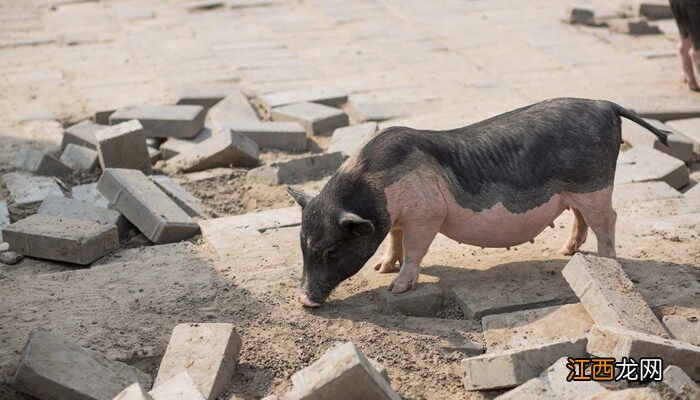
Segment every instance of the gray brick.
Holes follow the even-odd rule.
[[[330,135],[335,129],[349,125],[348,116],[342,110],[314,103],[304,102],[274,108],[271,113],[271,117],[273,121],[293,121],[297,122],[311,135]]]
[[[3,229],[3,239],[10,244],[10,249],[27,256],[84,265],[89,264],[119,247],[118,231],[115,225],[91,221],[64,218],[47,215],[36,214],[17,222]]]
[[[172,199],[182,209],[191,217],[208,218],[208,216],[204,208],[199,199],[189,193],[186,189],[170,178],[164,175],[153,175],[148,177],[152,181]]]
[[[662,33],[658,26],[651,24],[650,25],[646,19],[611,19],[606,21],[609,28],[614,32],[622,33],[632,35],[643,35],[660,34]]]
[[[296,122],[268,122],[243,121],[227,125],[225,127],[246,136],[255,142],[261,148],[294,151],[304,151],[307,147],[307,134],[304,128]]]
[[[261,95],[261,101],[268,111],[274,108],[295,103],[308,102],[316,103],[332,107],[340,108],[346,102],[348,97],[346,93],[337,88],[331,87],[312,87],[314,88],[272,92]]]
[[[685,119],[681,119],[669,121],[666,123],[669,127],[683,135],[689,139],[693,142],[693,150],[696,155],[700,155],[700,118],[689,118]],[[700,111],[697,113],[700,114]]]
[[[196,136],[190,139],[168,138],[159,148],[163,160],[167,160],[181,153],[188,151],[197,144],[211,137],[215,132],[208,128],[203,128]]]
[[[224,323],[200,323],[198,324],[179,324],[174,328],[154,382],[154,387],[157,388],[161,385],[166,385],[166,381],[184,372],[189,374],[206,400],[214,400],[227,386],[235,368],[242,343],[241,339],[232,324]]]
[[[139,121],[143,127],[143,133],[148,137],[172,137],[189,138],[194,136],[203,128],[205,115],[203,107],[195,105],[143,105],[138,106],[123,108],[116,111],[109,117],[110,124],[114,125],[131,120],[135,119]]]
[[[433,316],[442,309],[443,303],[443,291],[435,284],[428,284],[424,283],[418,285],[413,289],[403,293],[397,294],[392,293],[387,290],[380,292],[382,299],[382,312],[391,314],[398,313],[411,316],[424,317]]]
[[[666,19],[673,18],[673,14],[670,6],[668,2],[664,1],[643,1],[639,3],[638,11],[638,15],[645,17],[651,20]]]
[[[677,189],[686,185],[689,180],[689,174],[684,162],[654,149],[646,148],[636,147],[619,154],[615,178],[615,184],[621,184],[635,182],[662,181]]]
[[[136,169],[141,171],[146,174],[150,174],[152,169],[144,134],[141,124],[136,120],[131,120],[104,129],[95,133],[98,143],[98,152],[100,165],[103,170],[110,168],[119,168]]]
[[[104,224],[117,226],[120,238],[124,238],[131,226],[128,220],[116,210],[95,206],[83,201],[75,199],[69,199],[64,197],[49,195],[42,203],[37,212],[37,214],[54,216],[69,219],[73,219],[98,222]]]
[[[29,334],[29,339],[22,353],[21,360],[14,377],[13,386],[22,392],[41,399],[88,399],[111,400],[124,388],[135,382],[145,386],[150,386],[150,376],[129,365],[108,359],[97,353],[72,343],[60,336],[35,327]]]
[[[66,165],[52,155],[29,147],[24,146],[20,150],[15,161],[15,166],[35,173],[39,175],[52,176],[56,176],[60,177],[68,175],[74,172],[72,168]]]
[[[5,227],[10,225],[11,221],[9,212],[6,201],[0,201],[0,243],[2,243],[3,242],[1,230]]]
[[[586,337],[573,341],[563,341],[492,354],[486,354],[462,360],[461,365],[464,376],[464,385],[466,390],[481,390],[507,388],[519,385],[539,375],[555,362],[562,357],[583,357],[586,353]]]
[[[97,147],[97,141],[94,136],[95,132],[106,127],[106,125],[101,125],[88,120],[84,120],[77,124],[71,126],[65,129],[61,146],[61,149],[64,150],[68,144],[73,144],[95,150]]]
[[[71,188],[71,198],[85,202],[93,206],[105,208],[109,208],[110,204],[108,200],[97,190],[97,183],[89,183],[91,184],[78,185]]]
[[[97,185],[98,190],[112,203],[114,208],[120,212],[153,242],[159,244],[175,242],[190,238],[199,231],[198,225],[173,201],[141,172],[137,170],[119,169],[107,169],[103,173]]]
[[[304,369],[293,374],[291,380],[294,387],[287,394],[288,400],[318,400],[332,398],[336,400],[375,399],[400,399],[387,382],[352,342],[348,342],[329,350],[319,359]]]
[[[111,400],[154,400],[146,391],[141,384],[137,383],[133,383],[127,387]]]
[[[279,184],[296,183],[320,178],[326,175],[329,175],[336,171],[342,163],[342,157],[340,152],[333,153],[317,154],[278,162],[268,166],[263,166],[250,170],[247,175],[247,180],[274,185]]]
[[[341,152],[343,158],[347,158],[361,148],[363,144],[371,138],[376,133],[378,124],[375,122],[362,123],[362,124],[339,128],[334,131],[328,152]]]
[[[563,270],[562,274],[578,297],[593,321],[598,324],[629,329],[660,336],[667,336],[667,332],[642,297],[636,290],[632,282],[616,260],[576,253]]]
[[[98,155],[96,151],[89,148],[76,145],[70,142],[65,148],[61,156],[60,160],[62,163],[75,170],[80,170],[93,171],[98,165]]]
[[[207,125],[214,130],[216,130],[237,122],[246,121],[259,121],[260,119],[257,113],[245,95],[240,91],[235,91],[212,107],[207,114]]]
[[[681,133],[673,133],[668,136],[668,146],[661,143],[657,137],[647,130],[636,123],[623,119],[622,122],[622,139],[633,146],[652,148],[679,159],[685,162],[694,161],[697,157],[693,151],[693,142]],[[665,125],[659,121],[649,119],[648,122],[660,129],[671,131],[670,127]]]
[[[190,400],[204,400],[206,399],[199,390],[196,383],[190,375],[186,372],[183,372],[156,386],[156,387],[148,393],[155,400],[169,400],[173,399]]]
[[[63,192],[53,178],[48,177],[34,176],[21,172],[7,173],[2,176],[7,187],[15,204],[20,205],[29,205],[38,203],[44,200],[49,194],[63,196]]]
[[[568,6],[565,15],[565,19],[568,23],[572,24],[595,25],[595,13],[593,9],[580,6]]]
[[[663,395],[667,395],[663,398],[670,398],[669,394],[673,394],[679,399],[700,399],[700,386],[693,381],[682,369],[674,365],[669,365],[663,372],[663,380],[660,382],[652,382],[650,387]]]
[[[198,144],[187,151],[169,159],[166,163],[166,170],[173,172],[179,171],[186,172],[194,172],[219,167],[237,166],[248,167],[257,165],[259,150],[257,144],[250,139],[238,133],[225,129],[212,137]]]
[[[587,351],[592,355],[600,357],[612,357],[619,360],[623,357],[633,357],[636,361],[641,358],[658,357],[662,358],[666,364],[676,365],[680,368],[694,380],[700,380],[700,347],[680,341],[668,339],[620,328],[598,325],[594,325],[588,335]]]

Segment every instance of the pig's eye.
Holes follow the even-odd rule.
[[[335,247],[331,247],[333,248],[328,249],[326,253],[326,254],[328,258],[333,258],[338,255],[340,251],[339,248]]]

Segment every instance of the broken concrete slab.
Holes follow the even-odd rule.
[[[205,115],[204,107],[196,105],[141,105],[131,107],[121,108],[110,115],[109,120],[110,124],[114,125],[133,120],[138,120],[143,127],[143,132],[146,137],[170,137],[189,138],[194,136],[203,128]]]
[[[10,244],[11,250],[27,256],[58,261],[62,261],[82,265],[86,265],[115,250],[119,247],[119,240],[117,228],[115,225],[91,221],[63,218],[50,215],[35,214],[19,221],[3,229],[3,240]]]
[[[20,205],[29,205],[38,203],[42,201],[49,195],[63,196],[63,192],[53,178],[49,177],[35,176],[21,172],[3,174],[2,178],[8,189],[15,204]]]
[[[623,328],[664,337],[668,336],[666,331],[635,287],[633,283],[616,260],[612,259],[576,253],[571,259],[563,270],[562,274],[581,301],[582,305],[595,323],[615,327]]]
[[[382,312],[390,314],[399,313],[410,316],[424,317],[435,315],[443,307],[443,291],[435,284],[431,284],[423,283],[408,291],[399,294],[395,294],[388,291],[381,291],[382,299]]]
[[[317,154],[277,162],[271,165],[267,165],[252,169],[247,174],[247,179],[252,182],[257,182],[272,185],[293,183],[297,183],[320,178],[333,173],[339,168],[342,163],[342,156],[340,152]]]
[[[142,386],[141,384],[137,383],[133,383],[127,387],[111,400],[153,400],[153,399]]]
[[[196,145],[210,138],[215,132],[208,128],[204,128],[194,137],[189,139],[171,138],[167,139],[159,148],[163,160],[167,160],[181,153],[188,151]]]
[[[274,108],[271,112],[271,117],[273,121],[293,121],[299,123],[306,131],[310,135],[329,135],[337,128],[349,125],[348,116],[342,110],[320,104],[305,102],[300,103],[296,103]]]
[[[7,206],[7,202],[5,201],[0,201],[0,243],[3,242],[2,237],[2,228],[3,228],[10,225],[11,221],[8,207]]]
[[[93,205],[80,200],[50,195],[42,203],[37,212],[38,214],[47,215],[69,219],[73,219],[98,222],[103,224],[116,226],[118,230],[120,238],[124,238],[131,227],[131,223],[122,215],[118,211]]]
[[[97,142],[94,136],[94,133],[108,126],[102,125],[95,123],[90,120],[84,120],[65,129],[61,145],[61,149],[64,150],[68,144],[74,144],[78,146],[85,147],[96,150],[97,146]]]
[[[635,147],[627,151],[620,153],[617,163],[617,167],[615,175],[615,185],[633,182],[662,181],[677,189],[686,185],[689,180],[689,175],[688,170],[683,161],[654,149],[638,147]]]
[[[204,218],[209,218],[200,200],[191,194],[183,187],[167,176],[163,175],[152,175],[148,177],[152,181],[172,199],[182,209],[191,217]]]
[[[610,19],[606,21],[611,31],[621,33],[632,35],[645,35],[660,34],[662,33],[658,26],[650,24],[646,19],[640,18],[635,18],[633,19]]]
[[[225,323],[201,323],[199,324],[179,324],[174,329],[159,368],[154,384],[155,389],[164,384],[170,379],[184,372],[190,375],[197,387],[207,400],[213,400],[223,391],[232,376],[242,344],[241,340],[233,325]]]
[[[375,369],[368,360],[352,342],[348,342],[330,349],[319,359],[307,367],[293,374],[291,379],[293,387],[287,394],[288,400],[318,400],[332,398],[338,400],[371,399],[392,399],[399,400],[400,398],[387,382]]]
[[[331,107],[340,108],[346,102],[348,97],[346,93],[337,88],[331,87],[313,87],[305,89],[282,91],[272,92],[266,93],[260,96],[262,105],[269,111],[276,107],[284,106],[295,103],[308,102],[321,104]]]
[[[30,333],[28,341],[22,353],[22,357],[14,377],[13,385],[17,390],[35,397],[45,399],[112,399],[126,387],[135,382],[147,387],[150,386],[151,380],[147,374],[129,365],[108,359],[94,351],[89,350],[70,342],[63,337],[35,327]]]
[[[296,122],[271,122],[249,121],[242,121],[226,125],[225,127],[241,134],[253,140],[260,148],[293,151],[304,151],[307,147],[307,132],[301,125]]]
[[[588,335],[587,351],[592,355],[603,357],[610,357],[620,360],[624,357],[637,359],[643,358],[662,358],[666,364],[676,365],[680,368],[694,380],[700,380],[700,365],[697,361],[700,357],[700,347],[688,343],[624,329],[596,324],[591,329]]]
[[[93,171],[98,165],[98,154],[95,150],[70,143],[65,147],[59,160],[65,165],[74,170]]]
[[[683,135],[689,139],[693,142],[693,150],[696,155],[700,155],[700,118],[687,118],[685,119],[675,119],[667,121],[666,125]]]
[[[100,165],[103,170],[110,168],[123,168],[139,170],[146,174],[150,174],[152,169],[145,137],[142,125],[138,120],[130,120],[106,128],[94,133],[98,143],[97,149]]]
[[[367,122],[364,123],[336,129],[333,134],[328,152],[341,152],[344,160],[357,151],[376,133],[378,126],[377,122]]]
[[[247,137],[227,129],[223,129],[220,133],[194,146],[187,151],[179,154],[167,160],[165,170],[172,172],[182,171],[183,172],[194,172],[219,167],[239,166],[244,167],[256,166],[259,162],[258,158],[259,152],[259,148],[257,144]]]
[[[593,323],[582,304],[576,303],[563,305],[484,316],[481,321],[487,350],[490,353],[520,348],[547,344],[547,343],[565,340],[575,340],[586,335]]]
[[[671,133],[667,138],[668,146],[664,145],[658,138],[646,129],[635,123],[626,119],[622,119],[622,137],[624,141],[634,146],[653,148],[685,162],[689,162],[694,160],[698,157],[693,151],[693,142],[682,134],[675,132]],[[647,119],[647,122],[662,130],[671,131],[670,127],[665,125],[657,120]]]
[[[461,366],[464,373],[464,385],[466,390],[483,390],[513,387],[523,383],[539,375],[556,361],[563,357],[583,357],[586,353],[586,337],[573,341],[566,340],[560,342],[556,342],[498,353],[491,353],[469,358],[462,360]]]
[[[206,120],[208,126],[215,130],[220,129],[230,124],[243,121],[259,121],[260,119],[257,113],[247,98],[242,92],[237,90],[231,93],[215,105],[208,111]]]
[[[140,171],[125,169],[107,169],[103,173],[97,185],[98,190],[112,203],[114,208],[120,212],[153,242],[159,244],[170,243],[188,239],[199,232],[199,227],[183,210]]]
[[[14,165],[18,168],[30,171],[40,175],[62,177],[70,174],[74,172],[72,168],[62,162],[51,154],[25,146],[23,146],[19,151]]]
[[[93,183],[74,186],[71,190],[71,198],[85,202],[91,205],[96,207],[109,208],[110,204],[108,200],[97,190],[97,182]]]
[[[697,346],[700,346],[700,310],[696,309],[687,309],[689,315],[667,315],[662,318],[663,323],[674,339],[690,343]]]
[[[665,182],[657,181],[652,181],[648,182],[639,182],[623,184],[614,187],[613,198],[614,203],[620,202],[629,204],[644,201],[659,200],[666,199],[681,198],[683,195]]]
[[[156,386],[148,393],[155,400],[206,400],[205,396],[203,396],[198,387],[197,384],[187,372],[183,372]]]
[[[666,398],[695,399],[700,399],[700,387],[680,368],[674,365],[669,365],[663,372],[663,380],[659,382],[652,382],[649,387],[658,392]]]

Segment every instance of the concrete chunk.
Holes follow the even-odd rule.
[[[260,148],[285,150],[292,151],[302,151],[307,149],[307,133],[301,125],[295,122],[268,122],[242,121],[226,125],[225,127],[243,135],[254,141]]]
[[[328,152],[341,152],[344,159],[348,157],[360,149],[369,139],[373,137],[377,130],[377,122],[367,122],[362,124],[339,128],[334,131]]]
[[[145,138],[141,124],[136,120],[131,120],[106,128],[95,133],[98,144],[98,152],[100,165],[103,170],[110,168],[123,168],[139,170],[146,174],[150,174],[152,170]]]
[[[666,331],[642,297],[636,290],[633,283],[622,269],[619,263],[613,259],[598,257],[576,253],[563,270],[562,274],[578,297],[593,321],[598,324],[629,329],[645,333],[666,337]]]
[[[700,387],[680,368],[674,365],[669,365],[663,372],[663,380],[659,382],[652,382],[649,387],[666,396],[664,398],[670,397],[674,395],[678,398],[683,399],[700,399]]]
[[[612,357],[619,360],[623,357],[633,357],[636,361],[641,358],[658,357],[662,358],[666,364],[673,364],[680,368],[694,380],[700,380],[700,347],[687,343],[620,328],[598,325],[594,325],[588,335],[588,341],[587,350],[590,354],[601,357]]]
[[[166,163],[165,169],[171,172],[181,171],[186,172],[195,172],[218,167],[239,166],[248,167],[257,165],[259,161],[258,159],[259,151],[258,145],[250,139],[240,134],[227,129],[224,129],[218,134],[198,144],[187,151],[169,159]]]
[[[154,400],[139,383],[133,383],[127,387],[115,397],[111,400]]]
[[[315,88],[273,92],[261,95],[261,101],[268,111],[274,108],[295,103],[306,102],[316,103],[332,107],[340,108],[346,102],[348,97],[346,93],[337,88],[331,87],[313,87]]]
[[[621,153],[617,162],[617,169],[615,175],[615,185],[633,182],[662,181],[677,189],[686,185],[689,180],[689,174],[684,162],[654,149],[637,147]]]
[[[98,165],[98,154],[95,150],[69,143],[65,148],[60,158],[61,162],[74,170],[78,170],[93,171]]]
[[[211,128],[215,130],[223,128],[228,125],[243,121],[259,121],[260,119],[257,113],[245,95],[240,91],[234,91],[225,98],[212,107],[207,114],[207,123]]]
[[[464,359],[461,364],[464,375],[464,385],[466,390],[481,390],[513,387],[523,383],[539,375],[547,368],[562,357],[583,357],[586,353],[586,337],[573,341],[569,340],[493,354],[486,354]]]
[[[165,175],[153,175],[148,178],[152,181],[172,199],[182,209],[191,217],[206,218],[208,217],[199,199],[192,195],[183,187]]]
[[[203,127],[205,115],[204,107],[196,105],[142,105],[140,106],[128,107],[117,110],[109,117],[110,124],[114,125],[135,119],[139,121],[143,128],[144,135],[148,137],[174,137],[187,138],[195,136]]]
[[[198,388],[197,384],[187,372],[183,372],[158,385],[148,393],[152,396],[153,400],[206,400]]]
[[[311,135],[327,135],[332,133],[335,129],[349,125],[348,116],[341,110],[315,103],[303,102],[274,108],[271,112],[271,117],[273,121],[293,121],[297,122]]]
[[[587,8],[580,6],[568,6],[565,15],[565,22],[572,24],[595,25],[595,12],[593,9]]]
[[[60,177],[68,175],[72,173],[73,169],[52,155],[29,147],[24,146],[19,150],[15,162],[15,166],[35,173],[39,175],[52,176],[56,176]]]
[[[198,144],[212,137],[215,132],[208,128],[204,128],[194,137],[189,139],[171,138],[167,139],[159,148],[163,160],[167,160],[181,153],[187,152]]]
[[[250,181],[263,183],[272,185],[303,182],[309,180],[318,179],[326,175],[330,175],[338,169],[342,163],[342,157],[340,152],[331,153],[317,154],[278,162],[268,166],[262,166],[248,171],[247,178]]]
[[[97,353],[70,342],[61,336],[35,327],[30,333],[28,341],[23,350],[20,362],[14,377],[13,386],[19,391],[41,399],[63,399],[67,400],[82,399],[111,400],[125,388],[135,382],[145,386],[150,386],[151,381],[148,375],[129,365],[108,359]]]
[[[172,200],[141,172],[137,170],[119,169],[107,169],[103,173],[97,185],[98,190],[112,203],[114,208],[120,212],[153,242],[159,244],[175,242],[190,238],[199,231],[197,224]]]
[[[694,314],[689,316],[683,315],[668,315],[663,317],[663,323],[673,338],[677,340],[687,342],[700,347],[700,309],[694,308],[690,312]]]
[[[425,317],[435,315],[443,307],[443,292],[437,285],[424,283],[417,286],[413,289],[404,293],[396,294],[386,291],[380,292],[383,299],[382,311],[385,313],[400,313],[411,316]]]
[[[85,147],[95,150],[97,147],[97,141],[94,135],[94,133],[106,127],[106,125],[101,125],[88,120],[84,120],[77,124],[71,126],[65,129],[61,145],[61,149],[64,150],[68,144],[74,144],[78,146]]]
[[[73,219],[98,222],[104,224],[117,226],[120,238],[124,238],[132,226],[125,217],[121,215],[118,211],[97,206],[75,199],[69,199],[64,197],[49,195],[42,203],[37,212],[42,215],[49,215],[69,219]]]
[[[15,204],[20,205],[29,205],[38,203],[42,201],[49,195],[63,196],[63,193],[57,183],[50,177],[33,176],[29,174],[20,172],[8,173],[2,176],[5,183],[12,197]]]
[[[63,218],[50,215],[36,214],[17,222],[3,229],[3,240],[9,243],[11,250],[27,256],[52,260],[69,262],[75,264],[86,265],[111,252],[119,247],[118,231],[115,225],[91,221]]]
[[[671,120],[666,123],[669,127],[683,135],[689,139],[693,142],[693,150],[696,155],[700,155],[700,118],[688,118],[684,119]]]
[[[71,198],[85,202],[91,205],[96,207],[109,208],[110,204],[108,200],[97,190],[97,183],[89,183],[91,184],[78,185],[71,188]]]
[[[232,324],[220,323],[205,323],[201,324],[180,324],[175,327],[160,366],[154,385],[157,389],[161,385],[165,385],[168,380],[184,372],[190,375],[199,390],[207,400],[215,399],[227,385],[233,373],[242,343],[240,338]]]
[[[288,400],[319,400],[332,398],[336,400],[375,399],[392,399],[399,400],[400,398],[389,385],[387,381],[379,374],[367,359],[351,341],[329,350],[319,359],[304,369],[293,374],[291,380],[294,387],[287,394]]]
[[[690,162],[697,158],[693,151],[693,142],[682,134],[675,132],[669,135],[667,139],[668,146],[664,145],[656,136],[643,127],[633,122],[626,119],[622,119],[622,137],[624,141],[634,146],[646,147],[655,149],[685,162]],[[647,119],[647,122],[662,130],[671,131],[670,127],[665,125],[657,120]]]

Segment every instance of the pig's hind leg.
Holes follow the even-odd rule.
[[[398,261],[400,267],[404,260],[403,235],[403,230],[398,227],[394,227],[390,230],[388,246],[385,253],[383,256],[381,261],[374,266],[374,269],[382,273],[389,273],[399,271],[395,266]]]
[[[612,185],[608,187],[594,192],[586,193],[570,193],[570,201],[572,206],[579,209],[584,218],[586,223],[591,227],[596,236],[598,249],[598,254],[603,257],[616,258],[615,241],[615,233],[616,213],[612,206],[612,192],[613,188]]]
[[[697,91],[698,89],[698,85],[694,74],[693,65],[694,60],[696,64],[696,68],[700,71],[700,67],[697,65],[700,60],[697,55],[698,52],[693,48],[692,40],[689,36],[680,40],[679,51],[681,57],[684,77],[684,81],[688,84],[690,89]]]
[[[573,220],[570,235],[567,241],[561,250],[561,253],[565,255],[573,255],[583,244],[586,240],[588,231],[588,225],[585,220],[583,215],[580,210],[574,207],[570,207],[573,214]]]

